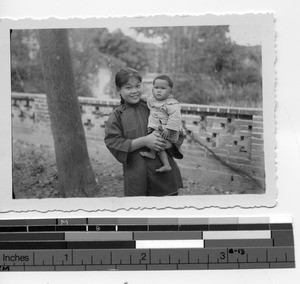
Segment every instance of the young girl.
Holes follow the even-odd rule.
[[[165,140],[157,132],[147,133],[149,110],[146,103],[141,101],[141,84],[142,78],[137,71],[129,68],[124,70],[120,70],[115,76],[116,89],[121,98],[121,105],[112,112],[106,124],[104,140],[108,149],[119,162],[123,164],[124,180],[124,196],[156,196],[177,195],[178,189],[182,187],[182,181],[179,169],[172,157],[181,159],[182,155],[176,146]],[[161,165],[160,158],[150,159],[144,157],[139,153],[142,151],[147,151],[150,149],[157,151],[166,150],[169,163],[172,170],[158,174],[156,171]]]
[[[172,93],[173,83],[169,77],[165,75],[160,75],[155,78],[153,82],[153,88],[152,90],[153,96],[147,100],[147,105],[150,110],[150,114],[148,124],[148,132],[150,133],[156,131],[161,134],[163,138],[168,140],[174,144],[178,142],[179,134],[180,129],[181,131],[181,114],[180,105],[178,101],[174,98]],[[165,151],[159,151],[158,154],[161,161],[163,165],[155,171],[162,173],[163,172],[170,171],[171,167],[168,160],[167,155]],[[154,159],[157,153],[156,152],[152,150],[149,152],[141,152],[141,156],[142,155],[149,158]]]

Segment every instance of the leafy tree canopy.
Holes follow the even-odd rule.
[[[77,94],[80,96],[92,96],[92,86],[97,83],[98,78],[97,74],[100,68],[109,68],[113,74],[119,69],[129,66],[141,71],[148,65],[148,57],[144,45],[125,35],[119,30],[111,33],[105,28],[101,29],[73,29],[69,30],[69,37],[72,56],[72,62],[74,73]],[[42,75],[38,41],[37,40],[37,30],[13,30],[11,37],[12,63],[12,91],[40,93],[45,92]]]
[[[112,32],[105,28],[97,29],[69,29],[69,36],[77,95],[82,96],[93,96],[93,86],[97,85],[103,79],[98,75],[100,68],[107,68],[113,76],[118,70],[127,66],[137,69],[145,76],[149,73],[162,73],[169,74],[175,81],[174,93],[181,102],[224,105],[260,107],[262,103],[261,46],[240,46],[231,41],[229,34],[229,26],[180,26],[178,27],[150,27],[134,28],[138,33],[149,39],[153,39],[152,43],[139,42],[124,34],[120,29]],[[39,47],[35,30],[13,30],[11,36],[12,64],[12,91],[40,93],[44,92],[44,85],[40,65]],[[114,91],[112,82],[108,87],[113,97]],[[157,38],[161,44],[157,44]]]
[[[183,102],[207,104],[223,104],[229,101],[234,101],[233,104],[238,106],[240,101],[245,106],[260,106],[262,101],[261,82],[261,52],[260,47],[254,47],[240,46],[232,42],[229,36],[229,26],[186,26],[182,27],[150,27],[136,28],[136,31],[149,38],[161,38],[162,44],[159,52],[161,60],[157,68],[158,72],[166,73],[171,75],[175,81],[175,93],[179,100]]]

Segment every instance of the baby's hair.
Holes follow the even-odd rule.
[[[126,84],[127,84],[130,78],[135,78],[140,82],[142,82],[142,77],[135,69],[131,68],[127,68],[125,69],[121,69],[120,72],[119,70],[115,76],[115,84],[118,89],[119,89]],[[124,104],[124,101],[122,97],[121,98],[121,104]]]
[[[164,80],[168,82],[170,88],[172,89],[173,87],[173,81],[166,75],[160,75],[158,76],[154,79],[153,84],[155,84],[155,81],[159,79],[160,80]]]

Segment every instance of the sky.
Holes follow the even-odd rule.
[[[236,26],[230,25],[230,33],[229,35],[233,41],[240,45],[247,45],[251,46],[256,45],[261,45],[261,31],[259,26],[253,25],[240,25]]]

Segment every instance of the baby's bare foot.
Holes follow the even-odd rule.
[[[171,171],[172,168],[170,166],[166,165],[163,166],[156,170],[156,172],[161,173]]]

